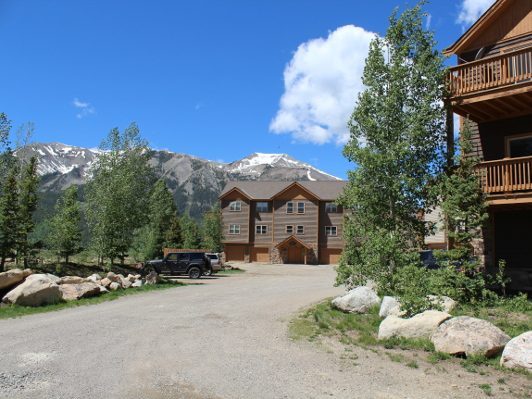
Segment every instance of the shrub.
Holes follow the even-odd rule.
[[[427,296],[432,293],[430,289],[431,271],[421,266],[415,264],[411,264],[398,270],[394,278],[395,294],[400,298],[401,310],[405,311],[407,318],[420,313],[433,307]]]

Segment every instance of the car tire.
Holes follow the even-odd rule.
[[[209,269],[206,269],[203,273],[204,276],[212,276],[213,272],[212,268],[207,268]]]
[[[188,274],[190,279],[199,279],[201,276],[201,272],[200,268],[194,266],[189,269]]]

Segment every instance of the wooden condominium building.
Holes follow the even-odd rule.
[[[478,170],[482,178],[483,189],[487,195],[489,219],[477,252],[483,256],[488,270],[494,270],[500,260],[506,260],[508,273],[514,288],[532,290],[532,0],[497,0],[454,44],[445,51],[447,55],[456,55],[458,65],[450,69],[449,84],[450,96],[448,100],[453,112],[461,116],[461,125],[467,117],[471,122],[473,133],[473,155],[479,158]]]
[[[224,249],[226,261],[308,264],[333,264],[338,262],[344,244],[342,238],[343,211],[341,206],[335,204],[346,183],[342,181],[312,181],[290,182],[254,181],[228,182],[220,197],[221,208],[224,230]]]

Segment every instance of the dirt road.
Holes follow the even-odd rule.
[[[296,266],[248,265],[246,273],[217,278],[200,280],[201,284],[125,297],[106,303],[0,321],[0,398],[263,398],[466,398],[485,397],[467,378],[455,380],[454,376],[409,368],[382,358],[372,352],[361,349],[356,365],[343,361],[330,351],[305,342],[292,342],[287,335],[288,321],[300,309],[324,298],[341,293],[342,289],[333,287],[334,270],[327,266]]]

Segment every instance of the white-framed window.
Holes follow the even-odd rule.
[[[287,235],[288,234],[293,234],[294,230],[294,226],[292,225],[286,225],[285,230]]]
[[[229,227],[229,234],[233,235],[237,235],[240,234],[240,225],[238,224],[230,224]]]
[[[268,202],[257,202],[256,205],[256,212],[268,212],[269,210],[269,206]]]
[[[303,202],[298,202],[297,205],[297,213],[300,214],[304,214],[305,212],[305,203]]]
[[[261,235],[267,234],[268,226],[266,225],[256,225],[256,234]]]
[[[299,235],[304,235],[304,226],[302,225],[298,225],[296,228],[296,234]]]
[[[291,214],[294,213],[294,203],[292,202],[287,202],[286,207],[286,212],[287,214]]]
[[[229,210],[232,212],[240,212],[241,210],[241,201],[237,201],[239,200],[230,202],[229,206]]]
[[[333,237],[337,236],[337,226],[325,226],[325,232],[326,236],[330,236]]]
[[[336,213],[338,212],[338,208],[336,203],[332,202],[327,202],[325,208],[326,212],[329,213]]]

